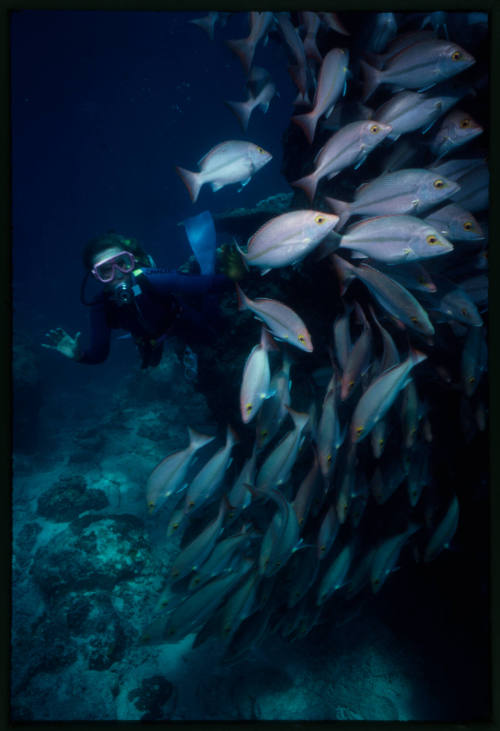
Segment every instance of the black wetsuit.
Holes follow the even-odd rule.
[[[187,275],[156,268],[141,268],[132,275],[132,285],[140,287],[131,302],[126,304],[116,303],[111,292],[104,292],[94,300],[90,308],[91,340],[90,347],[82,352],[79,362],[90,364],[102,363],[108,357],[112,329],[124,329],[130,332],[138,347],[142,358],[141,368],[158,365],[161,359],[164,341],[167,336],[178,336],[188,344],[208,343],[216,332],[214,326],[217,315],[217,293],[229,289],[233,282],[224,275]],[[196,298],[199,309],[189,305],[185,298]]]

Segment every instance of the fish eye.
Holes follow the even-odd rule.
[[[323,552],[327,549],[326,548],[323,544],[321,547],[320,545],[320,551]]]
[[[469,314],[466,308],[462,308],[461,310],[461,314],[466,317],[470,316],[469,315]]]
[[[451,55],[452,60],[457,61],[461,59],[462,57],[462,53],[459,51],[454,51]]]
[[[385,439],[380,438],[379,441],[379,445],[382,446],[384,445],[385,441]]]
[[[460,122],[460,127],[463,128],[467,128],[471,126],[471,120],[468,118],[463,118]]]
[[[473,223],[470,221],[465,221],[463,225],[463,228],[467,231],[469,231],[473,229]]]
[[[444,187],[444,181],[441,179],[436,179],[433,184],[435,188],[439,189],[440,188]]]
[[[380,129],[379,125],[375,124],[373,124],[370,128],[370,132],[374,134],[378,133]]]
[[[266,438],[268,434],[268,431],[266,430],[262,430],[261,433],[261,438]]]
[[[327,456],[327,462],[330,463],[332,462],[332,456],[333,455],[329,454]]]
[[[320,214],[314,218],[314,222],[321,225],[322,224],[326,222],[326,217]]]
[[[305,339],[304,335],[298,335],[298,338],[299,342],[304,343],[305,343]]]
[[[247,403],[245,407],[246,412],[249,413],[251,412],[253,407],[251,403]]]
[[[427,244],[434,245],[439,243],[439,241],[438,237],[432,234],[431,234],[426,237]]]
[[[417,317],[413,316],[410,318],[413,323],[418,324],[419,321]]]
[[[470,376],[468,380],[469,383],[471,384],[475,383],[475,379],[476,380],[474,376]]]
[[[360,426],[356,428],[356,433],[359,437],[364,430],[364,426]]]

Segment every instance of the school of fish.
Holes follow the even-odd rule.
[[[485,430],[484,378],[487,371],[487,250],[488,168],[484,154],[463,151],[478,143],[483,129],[466,110],[474,105],[474,56],[454,40],[442,13],[412,14],[376,13],[360,59],[349,46],[349,13],[249,12],[249,36],[225,42],[245,71],[248,100],[226,102],[246,133],[256,108],[266,113],[278,92],[269,72],[255,65],[254,57],[269,35],[287,50],[290,76],[298,91],[290,124],[308,157],[303,177],[288,181],[297,193],[293,209],[270,219],[237,247],[249,271],[268,272],[306,264],[328,269],[342,305],[333,322],[324,321],[329,346],[320,354],[310,335],[300,304],[252,296],[251,279],[236,286],[239,311],[250,311],[261,325],[248,333],[253,342],[240,378],[240,425],[227,426],[225,444],[205,449],[214,439],[189,429],[189,446],[168,456],[152,471],[146,486],[147,508],[171,536],[184,536],[142,640],[147,643],[175,642],[193,633],[195,646],[216,636],[224,647],[227,663],[242,658],[272,631],[293,641],[330,616],[337,596],[350,600],[363,591],[379,592],[394,570],[408,561],[432,561],[451,543],[459,525],[459,500],[452,487],[441,488],[432,475],[434,431],[425,385],[431,380],[448,384],[454,379],[442,357],[441,340],[453,340],[464,427]],[[199,173],[176,167],[194,203],[206,182],[216,191],[229,184],[244,186],[273,159],[271,154],[254,142],[239,139],[217,142],[199,161]],[[304,359],[314,352],[324,365],[312,374],[314,396],[306,410],[294,408],[293,371],[296,352]],[[193,21],[213,40],[224,13],[213,12]],[[362,179],[363,164],[377,152],[382,163],[378,173]],[[418,135],[422,145],[409,144],[405,136]],[[350,175],[363,181],[353,190]],[[375,98],[374,110],[365,106]]]

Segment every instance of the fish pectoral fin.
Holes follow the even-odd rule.
[[[354,167],[355,171],[356,170],[363,164],[367,157],[366,153],[358,162]]]
[[[411,247],[406,247],[403,249],[403,253],[405,256],[409,256],[414,255],[415,252],[414,251]]]
[[[222,188],[223,186],[223,184],[215,182],[212,182],[211,185],[212,191],[215,192]]]
[[[246,185],[250,182],[251,178],[251,176],[241,182],[241,185],[239,189],[238,187],[238,192],[241,192]]]
[[[354,250],[351,254],[352,259],[353,258],[360,259],[365,259],[369,258],[368,255],[365,254],[361,252],[355,251]]]

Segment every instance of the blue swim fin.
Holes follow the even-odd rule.
[[[213,219],[209,211],[204,211],[198,215],[187,219],[177,224],[185,226],[187,236],[193,252],[200,266],[201,274],[213,274],[215,270],[216,244],[216,234]]]

